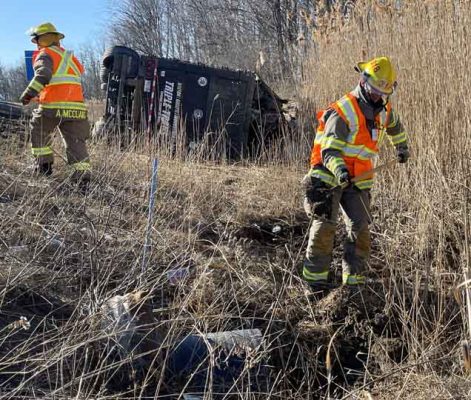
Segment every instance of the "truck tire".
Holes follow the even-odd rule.
[[[113,46],[113,47],[106,49],[103,55],[102,59],[102,63],[100,73],[100,77],[103,83],[106,82],[108,74],[113,68],[115,58],[122,57],[126,56],[131,58],[131,62],[128,64],[128,68],[126,72],[126,78],[137,78],[139,71],[139,64],[140,58],[139,54],[135,51],[131,49],[124,46]]]

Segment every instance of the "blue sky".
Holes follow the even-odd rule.
[[[30,27],[35,26],[43,22],[52,22],[60,32],[65,33],[65,38],[62,42],[65,48],[76,49],[88,42],[94,42],[103,38],[107,21],[110,0],[80,0],[76,1],[44,0],[0,0],[0,64],[7,66],[16,65],[23,62],[24,50],[32,50],[36,47],[30,40],[29,36],[25,33]]]

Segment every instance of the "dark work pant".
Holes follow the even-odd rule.
[[[51,147],[54,129],[58,128],[65,143],[68,164],[80,166],[89,162],[89,155],[87,150],[86,141],[89,137],[90,131],[90,126],[87,119],[78,119],[55,117],[56,110],[43,110],[41,108],[34,110],[31,122],[31,139],[33,155],[35,155],[38,164],[53,163],[53,153]]]
[[[343,283],[361,283],[356,280],[363,280],[363,274],[370,255],[370,234],[369,230],[370,214],[370,194],[368,190],[359,190],[351,186],[343,190],[339,189],[333,190],[319,179],[313,177],[306,187],[305,210],[312,221],[310,229],[303,274],[307,281],[313,281],[327,279],[327,274],[331,263],[334,239],[339,208],[342,210],[347,230],[347,238],[344,244],[343,267]]]

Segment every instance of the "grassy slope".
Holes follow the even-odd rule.
[[[379,54],[390,54],[399,66],[399,91],[394,100],[411,137],[412,159],[408,166],[396,166],[380,175],[373,196],[373,224],[374,250],[369,274],[382,282],[359,301],[347,304],[341,291],[323,301],[308,296],[297,272],[304,250],[307,221],[302,212],[302,193],[299,183],[304,167],[301,163],[283,167],[237,166],[184,162],[161,158],[152,251],[147,272],[138,284],[147,214],[148,157],[134,152],[123,153],[97,145],[93,146],[95,182],[87,198],[71,191],[61,160],[53,179],[33,180],[25,171],[28,158],[9,141],[2,142],[0,192],[14,200],[1,205],[1,334],[2,346],[1,371],[27,367],[26,381],[17,376],[2,382],[14,395],[53,392],[60,396],[96,397],[97,389],[85,378],[81,380],[85,343],[97,340],[88,317],[109,297],[143,287],[150,292],[149,301],[160,310],[158,323],[171,338],[190,332],[259,327],[274,341],[266,353],[281,371],[275,390],[282,398],[304,398],[325,393],[324,383],[326,347],[334,332],[341,328],[336,344],[333,391],[344,395],[355,388],[341,389],[342,371],[338,365],[350,366],[357,347],[370,354],[366,374],[355,384],[370,383],[366,388],[378,398],[464,398],[470,394],[470,381],[463,375],[459,341],[466,338],[469,326],[461,318],[465,311],[450,295],[454,286],[463,280],[469,262],[464,230],[469,196],[471,103],[467,94],[469,45],[465,40],[469,15],[452,7],[450,2],[413,2],[403,14],[375,8],[366,13],[359,6],[353,23],[341,29],[331,29],[305,67],[309,79],[302,85],[309,109],[322,107],[355,83],[351,67],[357,60]],[[168,286],[165,270],[184,265],[195,271],[180,287]],[[293,146],[300,158],[307,158],[312,132],[306,129]],[[23,315],[30,319],[34,335],[5,327]],[[269,234],[275,224],[283,228],[278,236]],[[385,149],[383,159],[393,156],[391,150]],[[339,252],[333,265],[339,273]],[[366,14],[373,18],[367,31]],[[61,247],[50,238],[65,242]],[[100,375],[97,368],[89,376]],[[470,7],[466,0],[460,7]]]

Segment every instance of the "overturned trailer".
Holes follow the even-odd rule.
[[[287,126],[282,110],[285,101],[279,97],[253,72],[211,67],[204,65],[150,56],[141,56],[132,49],[120,45],[107,50],[103,56],[101,74],[102,88],[105,92],[106,102],[104,115],[95,130],[95,135],[105,134],[117,136],[124,145],[143,137],[162,145],[164,143],[173,147],[181,146],[190,151],[205,146],[212,149],[217,148],[228,158],[239,158],[248,155],[257,155],[277,140],[286,132]]]
[[[6,138],[12,136],[19,136],[22,141],[25,138],[26,134],[28,120],[30,116],[29,110],[24,109],[21,104],[7,101],[0,101],[0,138]]]

